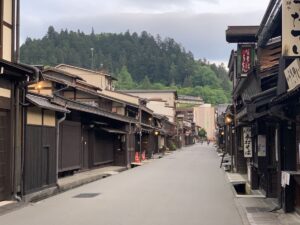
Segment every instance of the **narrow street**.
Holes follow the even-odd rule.
[[[242,221],[235,206],[232,191],[226,181],[223,173],[219,166],[219,158],[213,148],[205,145],[196,145],[184,149],[145,165],[81,187],[25,207],[0,217],[0,224],[11,225],[80,225],[84,224],[91,225],[136,225],[140,224],[149,225],[242,225]],[[83,198],[74,197],[81,194],[86,194]],[[91,197],[88,194],[95,194]]]

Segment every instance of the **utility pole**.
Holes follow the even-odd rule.
[[[91,68],[93,71],[94,67],[94,48],[89,49],[91,50]]]

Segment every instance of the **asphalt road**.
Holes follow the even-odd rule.
[[[96,182],[81,187],[28,206],[0,217],[0,225],[242,225],[242,221],[235,206],[232,192],[224,177],[224,173],[219,168],[219,159],[212,147],[197,145],[176,152],[173,154],[157,160],[151,163]],[[74,198],[80,194],[99,194],[90,198]]]

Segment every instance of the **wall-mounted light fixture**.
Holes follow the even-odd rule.
[[[43,87],[42,83],[40,82],[38,82],[35,86],[36,91],[37,90],[41,90]]]
[[[232,115],[226,115],[225,118],[225,124],[228,125],[232,123],[233,119],[231,116]]]

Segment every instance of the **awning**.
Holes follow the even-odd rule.
[[[147,133],[151,133],[155,130],[150,126],[145,126],[143,123],[141,128],[142,132]]]
[[[252,43],[257,41],[257,37],[256,36],[259,29],[259,26],[229,26],[227,30],[226,31],[226,38],[227,42],[232,43],[248,42],[252,42]]]
[[[14,76],[12,77],[18,78],[23,80],[26,79],[26,76],[24,75],[33,76],[33,71],[19,64],[11,62],[1,59],[0,62],[0,68],[1,74],[8,75],[9,77]]]
[[[102,128],[100,129],[108,133],[119,134],[127,134],[127,132],[121,130],[110,128]]]
[[[152,127],[152,126],[147,124],[141,123],[141,126],[142,132],[147,133],[152,133],[154,131],[154,127]]]
[[[140,109],[150,114],[151,115],[153,115],[153,111],[145,106],[141,105],[140,107],[142,108]]]
[[[63,107],[52,103],[46,98],[44,98],[39,96],[28,94],[27,93],[26,98],[30,103],[31,103],[41,108],[50,110],[60,112],[66,113],[70,113],[70,111]]]
[[[138,122],[137,119],[121,115],[107,111],[105,111],[97,107],[96,107],[86,104],[77,101],[69,100],[71,99],[66,99],[60,96],[54,96],[53,102],[59,105],[63,105],[67,107],[65,108],[76,110],[93,114],[109,118],[114,120],[121,121],[127,123],[136,123]]]
[[[246,119],[251,121],[255,113],[256,107],[254,104],[247,104],[245,107],[236,114],[236,118],[237,120],[241,120],[245,118]]]
[[[300,91],[300,84],[299,86],[292,90],[288,92],[282,94],[276,97],[271,101],[271,105],[277,105],[289,100],[295,98],[299,95]]]

